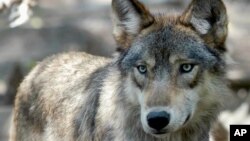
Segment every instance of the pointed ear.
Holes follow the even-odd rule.
[[[192,24],[190,25],[202,36],[206,43],[207,43],[212,47],[213,47],[221,51],[225,51],[226,49],[224,44],[227,36],[227,28],[228,22],[226,10],[225,6],[222,1],[223,0],[193,0],[191,4],[190,4],[188,8],[181,17],[181,20],[188,24]]]
[[[112,6],[113,12],[112,10],[113,26],[113,34],[118,45],[123,48],[128,48],[135,37],[144,29],[148,27],[153,24],[154,20],[153,16],[150,13],[144,6],[144,5],[137,0],[112,0]]]

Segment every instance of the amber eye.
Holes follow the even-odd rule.
[[[138,71],[142,74],[145,74],[147,71],[147,67],[144,65],[141,65],[137,66]]]
[[[192,71],[195,65],[193,64],[182,64],[180,67],[180,72],[183,73],[188,73]]]

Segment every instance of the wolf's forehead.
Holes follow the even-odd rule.
[[[150,33],[144,37],[142,37],[142,41],[144,44],[155,48],[155,49],[162,50],[176,51],[180,52],[184,50],[188,50],[187,51],[191,49],[190,47],[195,48],[193,47],[198,47],[196,48],[203,46],[203,43],[200,37],[193,31],[189,29],[185,28],[181,26],[166,26],[166,27],[160,30]]]
[[[141,56],[141,59],[146,60],[154,58],[156,63],[157,62],[162,62],[171,61],[168,59],[174,58],[175,60],[178,59],[191,59],[196,60],[201,63],[206,64],[210,63],[215,60],[215,55],[211,53],[209,49],[205,45],[200,38],[194,33],[190,31],[186,30],[179,29],[174,27],[165,27],[167,28],[154,32],[150,33],[147,35],[143,37],[134,44],[135,48],[135,52],[140,52]]]

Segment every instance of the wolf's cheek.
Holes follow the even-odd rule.
[[[198,84],[201,77],[201,73],[202,74],[200,69],[198,65],[196,66],[195,66],[191,72],[187,73],[179,74],[180,75],[176,78],[178,79],[177,82],[178,87],[187,88],[187,89],[191,89],[195,88]]]
[[[143,104],[144,102],[144,92],[143,88],[144,88],[142,84],[145,83],[146,83],[143,77],[143,76],[138,77],[137,75],[137,78],[136,78],[134,73],[130,73],[124,82],[123,81],[125,88],[124,86],[124,91],[128,100],[128,102],[136,106],[140,106],[145,104]]]
[[[131,83],[135,84],[136,88],[137,87],[142,91],[144,90],[142,89],[146,86],[147,82],[147,78],[146,78],[148,74],[147,73],[149,72],[145,72],[144,74],[139,72],[138,69],[139,68],[134,68],[133,72],[132,73],[132,77],[131,75],[133,82]]]

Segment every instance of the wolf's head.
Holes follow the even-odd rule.
[[[162,14],[154,15],[147,10],[142,3],[136,0],[112,0],[114,29],[113,33],[120,50],[119,67],[123,77],[126,93],[132,104],[139,105],[141,110],[141,121],[144,131],[157,137],[161,137],[169,133],[184,129],[189,125],[195,126],[199,127],[198,123],[210,124],[210,119],[215,117],[218,107],[218,99],[225,84],[223,77],[225,64],[224,60],[225,46],[225,41],[227,34],[227,18],[225,6],[221,0],[194,0],[181,16],[167,16]]]

